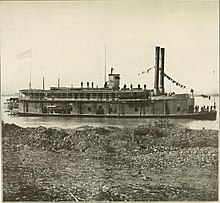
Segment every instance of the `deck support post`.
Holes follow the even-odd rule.
[[[164,117],[166,114],[166,100],[164,98]]]
[[[107,101],[105,101],[105,116],[106,118],[107,106]]]
[[[120,117],[120,103],[118,99],[118,117]]]
[[[140,109],[139,116],[141,116],[141,112],[142,108],[141,102],[139,106]]]
[[[152,102],[152,105],[153,109],[152,107],[153,112],[153,116],[155,114],[154,103],[155,102]]]
[[[76,114],[78,117],[78,102],[76,100]]]

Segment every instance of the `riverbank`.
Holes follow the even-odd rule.
[[[133,201],[217,201],[218,195],[218,130],[192,130],[172,122],[164,120],[152,120],[150,123],[136,127],[127,127],[121,128],[108,126],[100,127],[83,126],[75,129],[65,129],[40,127],[32,128],[24,128],[11,124],[3,124],[2,128],[3,170],[3,201],[74,201],[111,200],[118,201],[122,200]]]

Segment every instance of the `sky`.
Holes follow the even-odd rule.
[[[92,82],[100,87],[104,85],[105,55],[105,45],[106,47],[106,65],[107,73],[114,67],[114,73],[121,73],[121,86],[133,84],[133,87],[146,84],[148,89],[152,89],[154,84],[154,72],[153,68],[148,74],[137,74],[155,65],[155,46],[165,47],[165,73],[179,83],[188,87],[184,90],[165,78],[165,92],[188,93],[192,88],[196,94],[218,93],[219,75],[219,5],[218,1],[164,1],[142,0],[108,1],[76,1],[34,2],[10,1],[0,2],[1,6],[1,73],[2,93],[13,93],[28,88],[30,77],[30,65],[32,88],[42,88],[42,78],[45,77],[45,87],[57,86],[58,77],[62,86],[69,86],[79,87],[81,82]],[[29,49],[32,49],[32,57],[17,60],[17,55]]]

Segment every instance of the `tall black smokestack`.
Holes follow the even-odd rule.
[[[164,86],[164,67],[165,53],[165,48],[161,48],[161,64],[160,69],[161,67],[160,72],[160,94],[164,94],[165,91]]]
[[[160,47],[156,47],[155,58],[155,74],[154,89],[154,95],[159,95],[159,65],[160,51]]]

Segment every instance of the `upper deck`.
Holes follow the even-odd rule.
[[[103,101],[107,100],[111,101],[124,100],[131,100],[135,101],[146,100],[177,100],[188,99],[191,97],[187,94],[178,94],[153,96],[153,90],[139,88],[129,89],[129,88],[118,90],[114,90],[106,88],[70,88],[62,87],[60,88],[51,88],[50,90],[34,89],[24,89],[19,91],[19,100],[36,101],[71,101],[75,100],[84,101],[93,101],[91,100],[99,101]]]
[[[128,88],[120,90],[114,90],[106,88],[51,88],[50,90],[34,89],[24,89],[19,91],[19,99],[22,100],[52,100],[54,101],[59,100],[57,101],[64,100],[108,100],[127,99],[149,99],[151,94],[151,90],[147,90],[147,89],[144,90],[140,88],[128,89]]]

